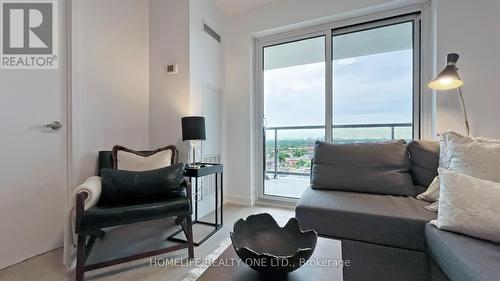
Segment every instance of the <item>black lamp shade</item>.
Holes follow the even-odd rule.
[[[205,119],[204,117],[198,116],[191,116],[189,117],[184,117],[181,119],[182,125],[182,137],[183,141],[190,140],[206,140]]]
[[[459,58],[459,55],[455,53],[451,53],[447,55],[447,60],[446,64],[444,68],[428,85],[429,88],[437,90],[445,90],[454,89],[462,86],[463,82],[458,73],[458,68],[457,70],[456,64]]]

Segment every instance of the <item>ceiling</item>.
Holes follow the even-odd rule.
[[[214,0],[217,5],[221,9],[223,13],[227,14],[231,14],[250,9],[260,6],[268,4],[274,2],[279,1],[281,0]]]

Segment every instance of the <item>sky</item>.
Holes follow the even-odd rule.
[[[369,124],[392,123],[412,123],[412,51],[411,49],[336,60],[333,65],[334,108],[333,124]],[[285,126],[324,125],[325,115],[324,97],[325,87],[325,71],[324,62],[315,63],[267,70],[264,73],[264,110],[266,127]]]

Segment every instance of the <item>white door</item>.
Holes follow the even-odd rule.
[[[214,86],[205,84],[202,87],[202,114],[205,118],[206,136],[206,141],[202,141],[202,162],[213,163],[221,163],[222,124],[221,107],[222,109],[221,91]],[[205,216],[214,211],[215,201],[215,175],[211,175],[200,179],[200,183],[201,189],[198,198],[198,217],[200,218]]]
[[[55,8],[54,19],[56,23],[53,47],[58,47],[58,68],[32,70],[22,69],[0,69],[0,234],[0,269],[44,252],[49,251],[62,245],[64,213],[67,195],[67,172],[66,168],[67,144],[67,130],[65,60],[65,33],[64,29],[65,1],[57,1],[59,6]],[[58,120],[64,126],[58,130],[42,127],[42,125]],[[34,20],[40,19],[40,13],[34,12]],[[43,42],[37,41],[39,48]],[[30,33],[30,40],[34,36]]]
[[[202,116],[205,116],[206,136],[206,141],[203,142],[203,162],[216,162],[220,161],[222,138],[222,118],[221,114],[222,102],[220,90],[213,86],[207,85],[202,85],[203,99],[203,111]]]

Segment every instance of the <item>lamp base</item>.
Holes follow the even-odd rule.
[[[198,163],[191,163],[187,165],[188,168],[195,169],[200,169],[201,167],[202,166]]]

